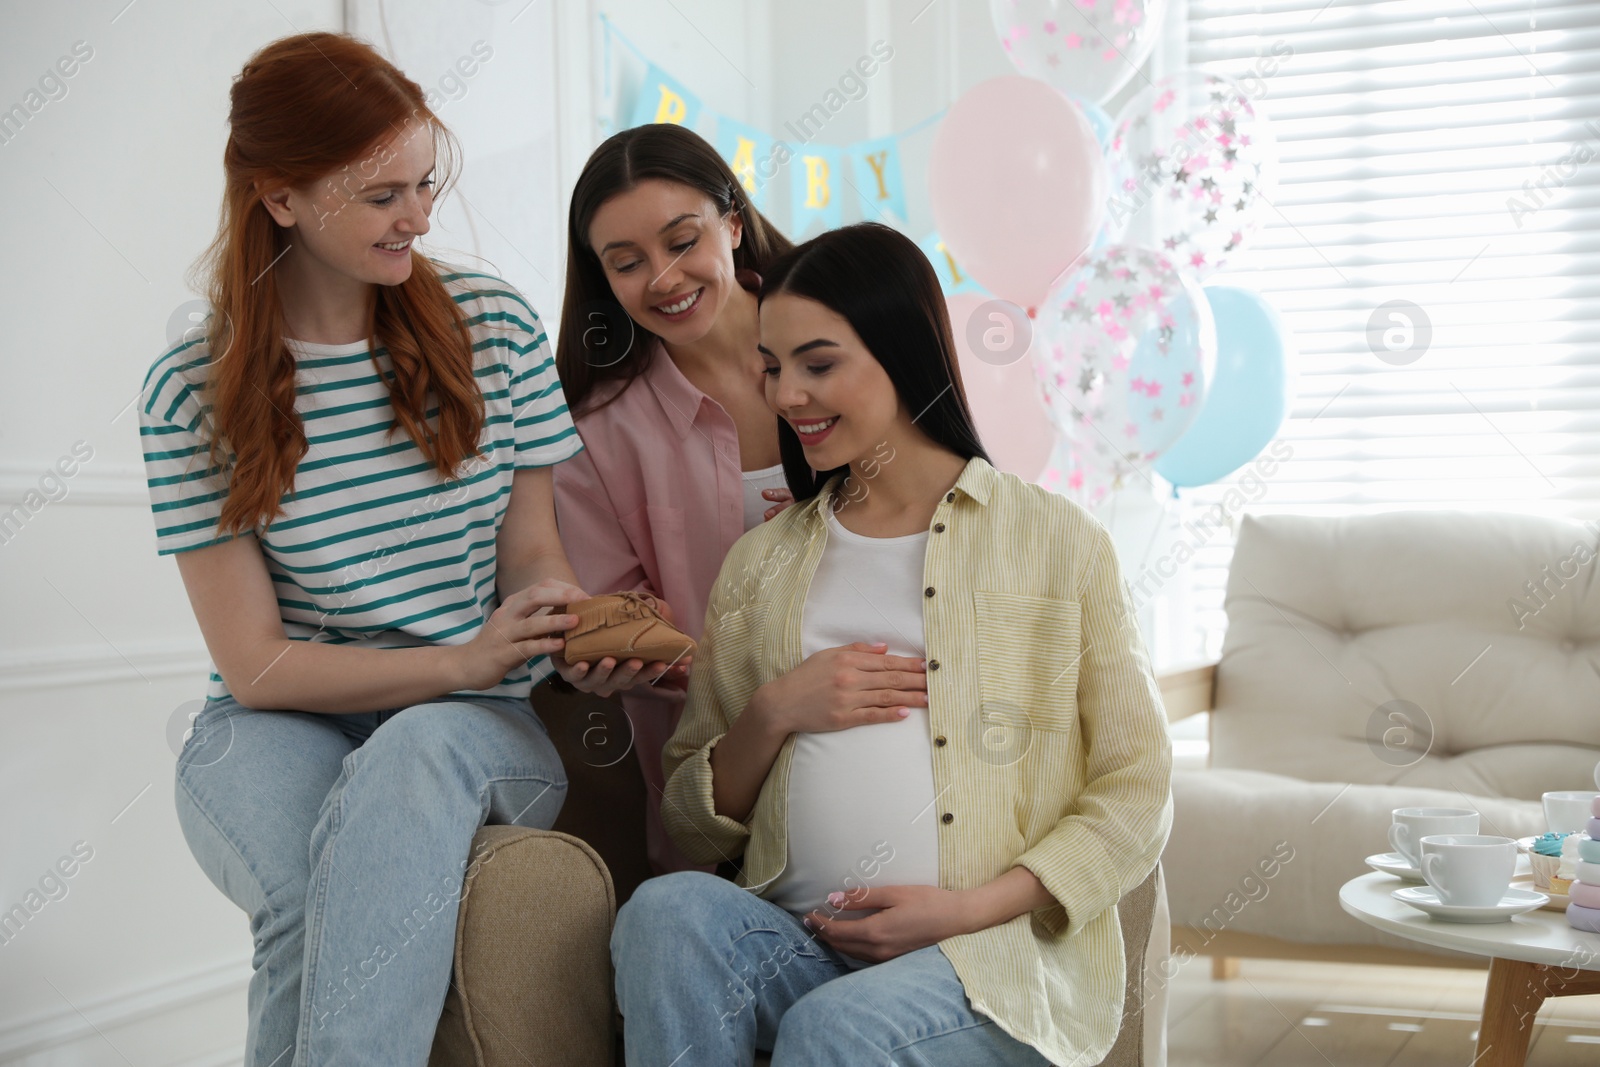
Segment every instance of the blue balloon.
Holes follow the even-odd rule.
[[[1114,121],[1108,113],[1095,102],[1083,97],[1069,94],[1069,98],[1082,110],[1091,127],[1102,150],[1105,151],[1114,127]]]
[[[1275,308],[1262,296],[1246,289],[1218,285],[1203,288],[1215,318],[1218,348],[1214,373],[1201,410],[1187,431],[1154,464],[1155,471],[1179,489],[1203,485],[1223,479],[1257,456],[1277,433],[1287,415],[1292,398],[1291,366],[1293,341]]]

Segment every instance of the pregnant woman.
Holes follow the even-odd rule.
[[[665,601],[668,617],[692,637],[699,637],[708,595],[727,551],[742,533],[782,507],[790,499],[779,460],[777,421],[765,401],[757,340],[755,288],[766,265],[791,246],[753,206],[729,167],[706,141],[678,125],[654,124],[619,132],[594,150],[576,184],[570,204],[568,269],[556,364],[586,450],[556,470],[556,505],[564,544],[582,586],[595,591],[641,590]],[[634,686],[621,697],[648,792],[646,824],[651,868],[659,874],[693,865],[668,840],[660,825],[661,751],[682,706],[681,672],[658,685],[638,684],[643,663],[606,658],[577,673],[602,693]]]
[[[682,721],[667,747],[666,828],[693,860],[743,857],[737,884],[688,870],[647,881],[620,912],[612,943],[629,1064],[745,1065],[755,1049],[770,1049],[777,1067],[828,1064],[1024,1065],[1100,1063],[1121,1023],[1124,957],[1116,903],[1154,869],[1170,825],[1170,752],[1161,705],[1106,531],[1075,504],[991,467],[973,430],[954,358],[947,313],[931,267],[911,241],[886,227],[863,223],[810,240],[768,268],[760,293],[761,353],[794,505],[735,544],[715,587]]]
[[[436,150],[453,144],[416,85],[359,40],[319,32],[276,41],[251,58],[233,84],[221,227],[206,264],[212,314],[202,331],[155,362],[141,398],[141,432],[160,553],[173,555],[214,663],[208,696],[176,768],[176,801],[182,830],[201,869],[249,918],[254,947],[245,1064],[260,1067],[425,1065],[451,975],[457,911],[473,835],[486,821],[548,828],[561,808],[567,778],[527,696],[575,619],[559,607],[582,596],[557,538],[550,467],[580,451],[539,317],[506,282],[445,268],[417,250],[434,202]]]

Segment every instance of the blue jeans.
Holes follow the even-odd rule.
[[[486,822],[549,828],[567,793],[565,773],[544,727],[525,699],[456,697],[385,712],[338,715],[247,709],[232,699],[211,701],[200,713],[177,764],[176,801],[180,824],[193,855],[212,882],[249,915],[254,946],[245,1065],[249,1067],[358,1067],[425,1067],[451,977],[458,905],[473,835]]]
[[[751,1063],[756,1049],[771,1051],[773,1067],[876,1067],[887,1064],[923,1067],[1045,1067],[1046,1059],[974,1011],[952,966],[935,945],[853,972],[840,954],[814,938],[797,917],[724,879],[698,872],[676,872],[644,882],[619,913],[611,942],[619,1006],[624,1018],[627,1067],[740,1067]]]

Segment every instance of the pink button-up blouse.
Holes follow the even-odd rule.
[[[562,544],[582,588],[593,595],[636,589],[658,596],[671,606],[677,627],[699,640],[708,598],[729,549],[744,532],[742,474],[736,425],[728,411],[684,377],[658,340],[652,340],[647,370],[607,405],[575,420],[585,449],[554,468],[556,508]],[[664,780],[660,754],[682,711],[682,699],[655,697],[642,688],[622,693],[623,706],[633,724],[635,748],[650,792],[647,825],[651,863],[658,873],[696,867],[679,854],[660,825],[659,806]],[[602,385],[602,397],[618,387]]]

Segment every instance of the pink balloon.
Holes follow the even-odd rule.
[[[972,351],[970,323],[977,333],[993,326],[983,310],[995,301],[981,294],[961,293],[947,297],[963,387],[981,440],[997,469],[1012,473],[1028,481],[1038,481],[1049,460],[1058,436],[1042,401],[1040,387],[1029,351],[1007,352],[984,359]]]
[[[1055,281],[1091,243],[1101,224],[1108,187],[1107,167],[1092,126],[1070,99],[1040,80],[1009,75],[982,82],[960,97],[940,122],[928,162],[931,205],[940,236],[956,260],[986,289],[1031,311],[1038,307]]]

